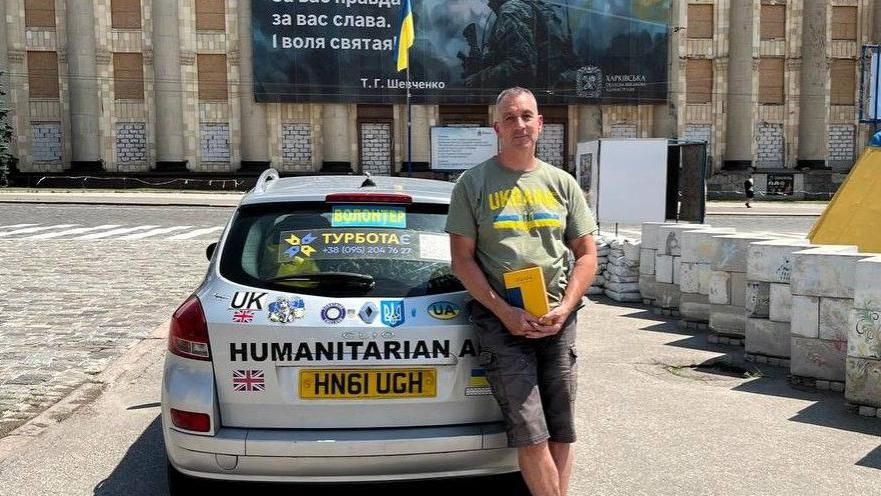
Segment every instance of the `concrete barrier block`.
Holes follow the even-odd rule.
[[[697,265],[699,284],[699,293],[703,295],[709,295],[710,287],[710,283],[712,272],[709,264],[700,263],[695,265]]]
[[[792,374],[799,376],[825,380],[841,382],[845,381],[846,355],[846,344],[838,341],[829,341],[792,336],[791,345],[791,351],[790,370]]]
[[[792,256],[794,252],[817,246],[804,239],[777,239],[766,241],[762,241],[751,243],[748,250],[747,263],[747,276],[749,280],[779,283],[789,283],[792,270]]]
[[[659,240],[658,233],[660,226],[669,224],[665,222],[646,222],[642,224],[641,233],[641,244],[642,248],[658,250],[658,241]]]
[[[711,303],[710,308],[709,326],[713,331],[724,334],[744,335],[746,319],[744,308],[730,305],[719,305]]]
[[[655,282],[655,305],[660,307],[670,309],[679,309],[681,294],[679,287],[670,283]]]
[[[854,303],[855,308],[876,309],[881,309],[881,256],[875,256],[859,260],[856,264],[855,274]]]
[[[696,294],[686,293],[682,292],[680,300],[680,314],[683,319],[693,322],[709,322],[710,305],[707,296]]]
[[[673,256],[667,255],[657,254],[655,258],[655,278],[657,282],[671,284],[673,283]]]
[[[691,293],[695,294],[699,293],[699,286],[698,267],[696,263],[681,262],[680,267],[679,283],[682,293]]]
[[[655,262],[656,250],[652,249],[640,248],[640,267],[639,271],[641,275],[655,275]]]
[[[681,236],[682,232],[705,228],[709,226],[702,224],[692,224],[678,223],[676,224],[667,224],[659,226],[658,231],[657,245],[658,253],[665,255],[678,256],[682,255],[681,246],[682,241]]]
[[[710,303],[721,305],[727,305],[731,304],[730,292],[730,273],[723,271],[711,271],[709,283],[709,290],[708,295]]]
[[[709,264],[712,260],[714,244],[712,236],[722,234],[734,234],[736,231],[732,228],[709,228],[703,229],[684,231],[680,234],[681,240],[681,254],[683,262]]]
[[[673,284],[680,285],[681,263],[681,257],[677,256],[673,256]]]
[[[795,295],[793,294],[791,302],[791,331],[793,335],[809,338],[819,339],[819,297]]]
[[[639,288],[641,296],[645,299],[654,299],[655,295],[655,279],[653,275],[641,275],[638,280]]]
[[[836,341],[847,341],[849,329],[852,325],[850,320],[853,312],[853,300],[841,298],[819,298],[819,335],[820,339]]]
[[[791,322],[791,313],[792,297],[789,284],[771,283],[769,295],[769,319],[778,322]]]
[[[748,317],[755,318],[766,319],[769,317],[770,297],[770,283],[766,282],[747,281],[746,286],[745,308]]]
[[[747,256],[750,244],[754,242],[771,240],[769,236],[750,233],[740,233],[736,234],[726,234],[713,236],[714,241],[713,256],[711,264],[713,270],[722,270],[745,273],[747,272]]]
[[[826,246],[795,252],[793,256],[793,270],[790,282],[793,294],[845,298],[853,298],[854,294],[856,263],[858,260],[866,258],[866,254],[856,253],[856,247],[845,246],[833,248]]]
[[[851,325],[848,329],[847,344],[848,342],[848,356],[858,358],[862,358],[881,359],[881,307],[876,306],[872,308],[855,308],[851,310]]]
[[[845,398],[850,402],[862,405],[881,407],[881,361],[847,356],[846,362]]]
[[[745,307],[746,291],[746,273],[732,272],[730,275],[730,292],[731,304],[743,308]]]
[[[789,323],[774,322],[766,319],[747,318],[745,330],[745,353],[764,355],[785,358],[790,357],[790,344],[791,340]]]

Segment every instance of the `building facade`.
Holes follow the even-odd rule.
[[[53,174],[246,174],[272,165],[284,173],[359,172],[394,175],[407,167],[407,110],[405,105],[298,103],[255,103],[252,65],[251,0],[5,0],[0,7],[0,66],[16,138],[13,147],[19,172]],[[542,105],[546,124],[538,154],[550,163],[573,170],[576,143],[603,137],[663,137],[707,141],[711,172],[710,193],[736,192],[747,167],[756,167],[757,190],[790,193],[835,191],[867,140],[869,129],[857,121],[860,46],[881,41],[881,2],[861,0],[671,0],[668,102],[643,104]],[[412,155],[416,170],[430,170],[429,128],[440,125],[491,125],[493,108],[487,105],[414,105],[412,109]]]

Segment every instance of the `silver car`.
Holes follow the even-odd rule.
[[[210,265],[204,283],[172,314],[162,387],[162,427],[169,464],[170,493],[180,493],[190,478],[291,482],[340,482],[422,479],[510,473],[517,470],[516,451],[507,448],[501,416],[477,359],[477,344],[466,313],[467,293],[451,273],[448,236],[443,232],[452,183],[399,177],[335,176],[280,178],[275,170],[263,172],[254,189],[244,196],[215,249],[209,248]]]

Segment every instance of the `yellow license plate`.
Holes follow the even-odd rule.
[[[299,375],[299,394],[301,399],[389,399],[437,397],[436,368],[394,368],[392,369],[301,369]]]

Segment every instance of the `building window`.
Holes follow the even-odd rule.
[[[759,104],[784,104],[784,59],[780,58],[761,58],[759,68]]]
[[[686,102],[692,104],[703,104],[710,103],[712,98],[713,78],[713,70],[712,61],[708,59],[690,59],[687,61],[686,74]]]
[[[855,73],[856,71],[855,61],[847,59],[833,59],[831,67],[831,105],[855,105],[856,79]]]
[[[225,31],[225,0],[196,0],[195,4],[196,18],[196,30],[210,30]]]
[[[772,40],[785,38],[785,13],[786,5],[761,5],[760,22],[760,26],[761,40]]]
[[[857,22],[858,8],[850,6],[832,6],[832,13],[831,32],[833,40],[846,40],[853,41],[857,40]]]
[[[28,81],[30,96],[31,99],[40,98],[51,99],[55,99],[59,98],[59,88],[57,56],[56,52],[42,51],[27,51],[28,77]]]
[[[55,0],[25,0],[24,4],[25,10],[25,27],[55,27]]]
[[[686,33],[688,38],[705,39],[709,39],[713,38],[713,5],[707,4],[689,4],[687,12],[687,26]]]
[[[144,94],[143,59],[141,53],[113,53],[113,62],[114,94],[115,100],[144,100]]]
[[[112,28],[121,29],[141,29],[141,11],[140,0],[111,0],[111,14]]]
[[[228,101],[227,67],[225,54],[197,54],[197,60],[199,99],[203,101]]]

